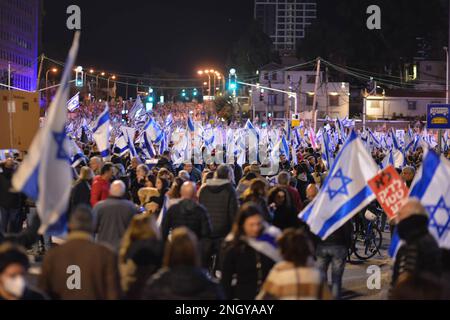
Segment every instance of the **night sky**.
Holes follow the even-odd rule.
[[[111,72],[124,72],[142,74],[149,74],[158,69],[188,77],[193,76],[198,68],[210,66],[220,68],[225,64],[228,49],[239,37],[242,32],[253,19],[253,0],[164,0],[140,0],[111,1],[101,0],[44,0],[44,9],[42,39],[42,51],[49,57],[64,61],[74,33],[66,28],[66,8],[72,4],[80,5],[82,18],[81,43],[77,64]]]

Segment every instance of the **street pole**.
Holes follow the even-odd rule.
[[[317,120],[317,110],[316,106],[317,102],[317,92],[319,87],[320,77],[320,65],[321,63],[320,58],[317,58],[317,66],[315,83],[315,87],[314,91],[312,115],[313,125],[314,132],[316,132]]]
[[[366,102],[367,91],[365,90],[363,94],[363,131],[367,130],[366,129],[366,110],[367,100]]]
[[[11,88],[11,65],[9,61],[8,63],[8,89],[10,92]]]

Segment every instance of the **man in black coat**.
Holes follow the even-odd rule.
[[[20,232],[24,217],[21,212],[21,209],[24,203],[25,198],[23,194],[11,191],[12,187],[12,178],[18,164],[11,158],[7,158],[4,162],[0,164],[0,231],[14,233]]]
[[[161,225],[161,229],[163,240],[166,241],[170,235],[171,230],[173,230],[178,227],[184,226],[191,230],[197,237],[202,248],[203,253],[202,256],[206,265],[207,259],[207,253],[205,249],[205,240],[209,239],[211,232],[211,226],[208,213],[205,207],[199,204],[194,201],[196,190],[195,183],[188,181],[182,185],[180,192],[182,200],[176,204],[170,207],[163,217]]]
[[[398,251],[395,260],[392,277],[392,286],[394,287],[402,276],[409,274],[420,275],[418,274],[430,273],[439,278],[442,273],[442,252],[433,236],[430,233],[428,229],[428,216],[425,209],[418,200],[409,200],[398,213],[398,220],[397,229],[399,237],[403,240],[403,244]]]
[[[238,209],[238,203],[236,191],[232,184],[232,175],[233,173],[228,165],[222,164],[217,168],[213,179],[209,179],[199,190],[199,202],[206,207],[210,217],[212,229],[210,242],[209,245],[210,256],[217,255],[221,247],[223,240],[230,232],[235,219],[235,216]]]

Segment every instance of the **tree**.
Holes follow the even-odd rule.
[[[264,33],[259,23],[255,21],[253,21],[237,42],[232,47],[229,54],[227,64],[229,68],[236,68],[240,77],[251,77],[255,75],[257,70],[262,66],[272,61],[279,62],[279,55],[272,50],[272,42],[269,36]]]

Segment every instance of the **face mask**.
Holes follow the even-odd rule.
[[[6,291],[11,294],[17,298],[21,298],[25,290],[26,284],[26,282],[23,276],[17,276],[13,277],[9,277],[4,280],[3,286]]]

